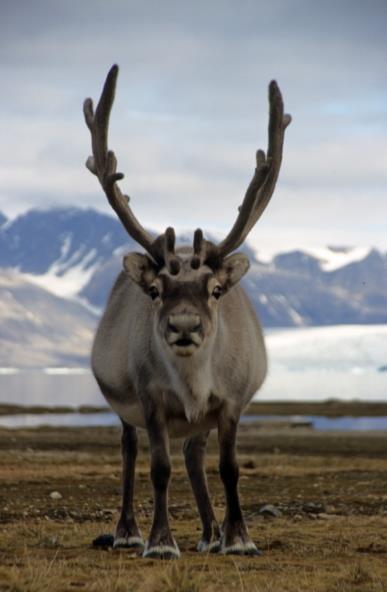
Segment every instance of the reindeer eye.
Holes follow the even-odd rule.
[[[215,286],[213,290],[212,295],[214,298],[219,299],[223,292],[222,286],[218,285],[216,286]]]
[[[158,290],[156,286],[150,286],[148,292],[148,293],[152,300],[154,300],[160,296],[159,290]]]

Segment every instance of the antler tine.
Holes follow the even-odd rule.
[[[263,184],[259,189],[257,195],[257,199],[253,215],[249,222],[247,233],[248,234],[263,213],[269,202],[273,194],[278,177],[282,161],[283,146],[285,131],[291,120],[290,114],[284,114],[284,107],[281,93],[276,81],[272,81],[269,86],[270,113],[268,135],[269,139],[267,157],[269,164],[269,168],[267,176]]]
[[[203,231],[199,228],[195,230],[193,242],[193,247],[194,255],[191,260],[191,265],[192,269],[198,269],[201,265],[204,258],[205,252],[204,254],[205,248],[205,242],[203,239]]]
[[[176,238],[174,229],[172,227],[168,227],[165,232],[164,237],[164,261],[171,275],[177,275],[180,270],[180,262],[175,253],[175,242]]]
[[[92,155],[87,160],[86,165],[89,170],[97,176],[110,204],[115,211],[130,236],[148,251],[158,264],[163,262],[163,256],[160,241],[154,241],[152,237],[139,222],[128,205],[129,197],[123,194],[118,186],[117,181],[123,179],[124,175],[117,171],[117,160],[113,151],[108,151],[108,128],[110,114],[114,99],[116,83],[119,69],[117,65],[113,65],[108,74],[95,113],[93,109],[93,101],[89,98],[85,100],[83,109],[86,123],[91,133],[92,145]]]
[[[239,209],[239,214],[231,230],[224,240],[213,249],[212,257],[222,258],[239,247],[244,241],[250,231],[259,219],[270,200],[273,193],[281,165],[284,133],[291,120],[290,115],[284,114],[283,100],[276,81],[272,81],[269,86],[269,99],[270,109],[268,134],[269,135],[267,157],[262,149],[256,152],[256,167],[254,176],[248,188],[243,202]]]

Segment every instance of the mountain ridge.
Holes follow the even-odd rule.
[[[250,258],[251,268],[243,281],[264,326],[307,326],[346,323],[387,323],[387,254],[372,248],[348,247],[323,247],[319,249],[297,249],[273,254],[271,259],[261,257],[259,252],[248,240],[243,248]],[[117,218],[92,209],[56,208],[29,210],[11,221],[0,214],[0,268],[11,269],[29,282],[37,285],[60,297],[82,299],[92,307],[103,308],[116,275],[121,269],[123,252],[142,250],[128,235]],[[180,233],[176,241],[185,244],[193,239],[191,233]]]

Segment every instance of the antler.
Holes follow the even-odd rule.
[[[129,196],[123,194],[116,182],[124,178],[124,174],[117,171],[117,160],[113,151],[108,150],[108,127],[110,114],[114,99],[116,83],[119,69],[117,65],[113,65],[107,76],[99,102],[94,114],[92,99],[88,98],[84,101],[83,109],[86,123],[91,133],[92,145],[92,155],[86,160],[86,166],[93,174],[97,176],[110,204],[115,211],[129,235],[147,251],[159,265],[165,263],[173,274],[179,273],[179,262],[174,253],[175,234],[172,228],[167,229],[166,233],[155,239],[147,232],[137,219],[129,206]]]
[[[175,233],[173,228],[168,228],[165,233],[155,239],[146,231],[137,219],[129,206],[129,197],[121,192],[116,182],[123,179],[124,175],[117,171],[117,160],[113,151],[108,150],[108,127],[110,114],[113,103],[118,72],[118,66],[114,65],[108,73],[100,99],[94,114],[92,101],[89,97],[84,103],[84,116],[92,138],[92,155],[87,159],[86,167],[97,176],[110,204],[115,211],[129,235],[145,249],[159,265],[165,264],[173,275],[179,274],[180,262],[174,251],[175,241]],[[216,245],[204,239],[202,231],[197,229],[194,236],[194,254],[191,261],[192,267],[196,269],[205,263],[216,266],[223,258],[241,245],[262,214],[269,202],[275,187],[281,164],[285,130],[291,121],[291,116],[284,113],[284,108],[281,93],[276,82],[272,81],[269,86],[269,99],[270,109],[268,133],[269,137],[267,155],[261,149],[256,152],[256,167],[254,176],[248,188],[234,225],[225,239]]]
[[[209,263],[215,263],[239,247],[243,242],[262,214],[269,202],[274,190],[281,166],[283,145],[285,130],[291,121],[291,116],[285,113],[281,93],[276,82],[272,81],[269,86],[269,99],[270,109],[268,135],[269,136],[267,157],[262,149],[256,152],[256,167],[254,176],[248,188],[242,204],[239,208],[239,214],[232,228],[226,238],[217,245],[211,243],[198,236],[201,244],[200,248],[201,254],[195,251],[195,255],[200,256],[201,261]]]

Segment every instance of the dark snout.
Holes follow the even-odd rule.
[[[194,333],[198,333],[201,329],[201,321],[199,315],[193,314],[179,313],[181,314],[173,314],[169,315],[168,320],[168,328],[171,332],[176,333],[189,334]]]
[[[197,347],[199,347],[202,341],[202,323],[199,315],[186,312],[188,313],[177,313],[169,315],[167,324],[166,335],[166,341],[174,350],[178,355],[189,355],[194,352]]]

